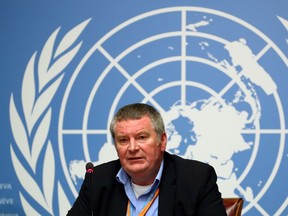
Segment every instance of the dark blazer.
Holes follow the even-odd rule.
[[[213,167],[204,163],[196,161],[184,159],[178,156],[165,152],[164,157],[164,166],[160,184],[160,188],[158,212],[158,216],[207,216],[211,215],[216,216],[224,216],[226,214],[222,199],[216,183],[217,177]],[[93,207],[94,216],[125,216],[128,199],[124,190],[124,186],[117,181],[115,177],[121,166],[119,160],[115,160],[95,167],[93,175],[86,174],[85,179],[80,190],[79,195],[70,211],[68,213],[69,216],[78,216],[91,215],[90,205]],[[91,205],[90,201],[92,196],[93,201]]]

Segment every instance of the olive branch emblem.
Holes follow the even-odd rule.
[[[28,63],[25,70],[22,83],[21,96],[21,105],[17,108],[13,92],[10,98],[9,113],[12,132],[14,138],[14,142],[10,143],[10,150],[13,166],[16,172],[17,177],[24,190],[20,190],[19,195],[24,211],[26,215],[40,215],[39,211],[29,201],[36,203],[51,215],[65,215],[70,205],[62,186],[60,182],[55,177],[55,168],[56,170],[55,157],[51,141],[49,138],[49,132],[52,114],[52,110],[51,103],[64,77],[64,70],[73,59],[78,52],[82,44],[82,41],[75,45],[76,41],[90,20],[88,19],[78,25],[68,32],[62,39],[57,47],[55,47],[55,42],[61,27],[57,28],[50,36],[44,46],[40,54],[35,51]],[[60,211],[56,213],[53,207],[53,201],[57,196]],[[38,62],[35,57],[38,57]]]

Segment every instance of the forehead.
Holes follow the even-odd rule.
[[[132,119],[124,120],[116,122],[115,126],[115,130],[116,134],[118,132],[131,131],[135,131],[145,129],[150,129],[152,128],[152,124],[150,118],[146,116],[143,117],[139,119]]]

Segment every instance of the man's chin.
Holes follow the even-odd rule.
[[[141,163],[133,163],[135,164],[130,164],[129,167],[127,167],[129,171],[129,173],[136,174],[143,173],[146,169],[146,168],[145,164]]]

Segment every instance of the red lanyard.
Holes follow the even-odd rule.
[[[146,213],[157,197],[159,193],[159,188],[158,188],[155,193],[153,197],[146,205],[141,211],[138,216],[145,216]],[[131,216],[130,207],[130,200],[128,200],[127,209],[127,216]]]

